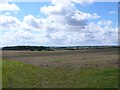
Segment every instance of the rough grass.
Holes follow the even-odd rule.
[[[74,69],[62,68],[55,68],[49,67],[35,66],[31,65],[16,61],[12,60],[3,60],[2,64],[3,84],[3,88],[117,88],[118,86],[118,71],[117,67],[107,67],[95,68],[89,69],[91,68],[85,68],[77,69],[79,68]]]

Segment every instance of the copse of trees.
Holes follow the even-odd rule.
[[[32,51],[36,50],[38,51],[47,50],[48,51],[53,50],[49,47],[39,46],[13,46],[9,47],[3,47],[2,50],[14,50],[25,51],[29,50]]]

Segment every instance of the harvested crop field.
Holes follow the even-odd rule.
[[[114,48],[115,49],[102,49],[82,50],[72,50],[50,51],[3,51],[2,54],[2,76],[3,88],[118,88],[118,49]]]
[[[118,63],[118,50],[116,49],[96,49],[94,50],[85,50],[87,51],[83,50],[84,51],[80,50],[64,51],[41,51],[43,52],[39,51],[5,51],[1,52],[3,53],[3,61],[4,59],[11,60],[15,60],[30,64],[41,66],[45,66],[60,67],[58,66],[67,67],[76,67],[80,68],[87,67],[93,68],[91,67],[97,67],[112,66],[110,65],[114,66],[118,64],[117,61]]]

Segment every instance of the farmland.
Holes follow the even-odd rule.
[[[82,50],[70,50],[50,51],[4,51],[2,52],[3,58],[2,56],[3,76],[3,88],[23,88],[27,87],[28,88],[57,88],[55,87],[62,88],[91,88],[89,87],[98,88],[114,88],[118,87],[118,53],[117,48],[111,48],[107,49],[102,49]]]

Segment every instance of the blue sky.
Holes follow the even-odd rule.
[[[42,7],[46,5],[47,6],[51,3],[49,2],[15,2],[16,5],[20,7],[21,10],[20,10],[18,14],[17,14],[13,16],[20,18],[18,19],[23,20],[24,16],[31,14],[35,16],[41,15],[39,16],[44,17],[46,16],[42,15],[42,13],[40,13],[40,7]]]
[[[92,13],[96,13],[102,17],[98,20],[104,19],[106,20],[110,20],[117,24],[118,20],[117,22],[118,18],[118,14],[114,14],[110,15],[109,13],[110,11],[114,11],[118,12],[118,3],[116,2],[94,2],[93,4],[86,6],[85,6],[78,4],[76,6],[80,11],[85,12]]]
[[[117,45],[118,43],[118,3],[116,2],[93,2],[89,4],[83,3],[76,0],[77,1],[71,0],[72,1],[67,0],[65,1],[57,0],[53,0],[50,2],[19,2],[1,3],[0,12],[0,29],[2,32],[0,36],[2,44],[1,42],[0,47],[4,46],[23,45],[35,45],[56,46],[72,46],[81,45],[79,46],[88,45]]]

